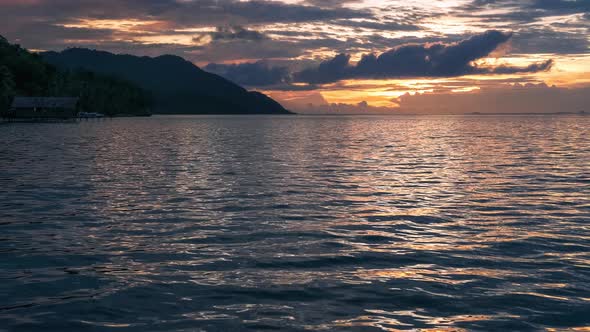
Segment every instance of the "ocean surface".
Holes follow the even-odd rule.
[[[92,120],[66,124],[0,124],[0,331],[376,331],[421,330],[483,331],[590,330],[590,116],[523,116],[189,116]]]

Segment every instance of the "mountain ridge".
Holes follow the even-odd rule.
[[[276,101],[258,91],[250,91],[220,76],[205,71],[184,58],[173,55],[162,55],[157,57],[137,56],[126,54],[116,54],[105,51],[80,48],[73,48],[58,52],[46,52],[41,54],[44,60],[59,68],[71,70],[84,69],[104,74],[116,76],[133,82],[148,91],[154,96],[155,106],[154,113],[163,114],[292,114]]]

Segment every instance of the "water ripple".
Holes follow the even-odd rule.
[[[0,127],[0,301],[0,330],[103,331],[238,331],[275,329],[296,331],[485,330],[582,330],[590,325],[590,161],[589,118],[573,116],[547,117],[490,116],[436,117],[201,117],[102,120],[71,124],[11,124]]]

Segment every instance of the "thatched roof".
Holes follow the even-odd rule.
[[[57,108],[72,109],[76,109],[79,98],[63,97],[15,97],[12,104],[12,108],[18,109],[29,108],[43,108],[48,109]]]

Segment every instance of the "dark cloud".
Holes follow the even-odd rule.
[[[544,27],[542,28],[528,28],[515,33],[511,42],[512,52],[526,54],[543,53],[566,54],[582,54],[588,52],[590,44],[587,34],[581,33],[560,32],[552,30],[551,28]]]
[[[368,29],[388,31],[416,31],[421,30],[421,27],[413,24],[405,23],[401,23],[393,21],[391,22],[384,22],[373,20],[364,20],[360,21],[356,20],[339,20],[330,22],[333,24],[350,27]]]
[[[323,62],[316,68],[304,70],[295,74],[295,80],[308,83],[318,84],[338,81],[346,78],[350,78],[354,76],[352,73],[355,69],[349,65],[350,55],[340,54],[333,58]]]
[[[554,64],[554,60],[547,60],[542,62],[530,64],[530,65],[521,67],[517,66],[507,66],[503,65],[495,67],[491,69],[483,69],[481,73],[507,74],[522,73],[531,73],[545,71],[551,69]]]
[[[19,3],[18,2],[0,3],[3,12],[15,15],[21,19],[25,17],[48,18],[65,21],[71,18],[78,18],[115,19],[119,18],[152,19],[168,20],[180,25],[187,24],[193,25],[216,26],[223,22],[242,25],[253,23],[293,22],[308,22],[322,20],[349,18],[365,18],[372,17],[371,13],[367,11],[344,8],[326,8],[264,0],[245,1],[233,0],[209,0],[187,1],[165,0],[88,0],[82,1],[60,0],[39,0],[39,1]]]
[[[588,54],[589,0],[474,0],[467,6],[441,7],[412,1],[312,0],[291,1],[267,0],[0,0],[0,32],[10,40],[32,49],[59,50],[69,47],[85,47],[142,55],[176,54],[198,63],[255,62],[259,59],[283,60],[295,62],[310,61],[329,51],[343,54],[323,63],[317,68],[302,71],[306,66],[291,69],[301,81],[324,83],[346,78],[369,78],[462,75],[468,73],[527,72],[550,69],[550,62],[521,67],[478,68],[470,61],[498,45],[508,35],[500,33],[479,36],[466,40],[467,36],[436,31],[436,24],[444,17],[468,17],[474,28],[515,29],[510,44],[512,54],[552,53],[561,55],[574,54]],[[271,81],[273,67],[255,66],[227,69],[235,77],[254,85]],[[359,64],[351,64],[347,54],[379,53],[389,50],[379,55],[365,55]],[[563,20],[539,24],[542,17],[576,14]],[[248,70],[263,76],[258,80],[242,78]],[[128,25],[118,25],[116,20],[126,20]],[[104,22],[93,22],[94,18],[108,20]],[[205,33],[194,32],[215,29]]]
[[[311,5],[321,7],[340,7],[344,5],[346,5],[350,3],[358,3],[362,1],[356,0],[305,0],[305,3]]]
[[[465,17],[477,21],[479,25],[492,25],[508,27],[516,30],[512,43],[514,53],[528,54],[541,53],[570,54],[588,53],[590,42],[588,36],[590,26],[588,22],[590,11],[590,0],[529,0],[525,1],[509,0],[473,0],[472,2],[455,10],[454,14],[460,17]]]
[[[206,37],[210,37],[212,41],[229,41],[240,40],[259,41],[264,40],[269,38],[268,36],[258,31],[254,30],[250,30],[244,27],[240,26],[230,26],[226,27],[217,27],[215,31],[210,33],[200,34],[193,39],[197,42],[203,41]]]
[[[220,0],[199,0],[201,1],[183,2],[181,7],[175,10],[167,12],[164,16],[176,22],[181,22],[189,24],[200,24],[204,25],[217,24],[224,21],[242,25],[280,22],[281,23],[312,22],[346,18],[369,18],[373,15],[368,11],[353,10],[346,8],[322,8],[318,7],[284,3],[275,1],[265,1],[261,0],[255,1]]]
[[[549,11],[553,14],[558,13],[562,14],[581,13],[586,13],[590,12],[590,1],[586,0],[534,0],[530,6],[529,4],[529,8],[539,9]]]
[[[298,81],[319,84],[354,78],[375,78],[418,77],[450,77],[471,74],[492,74],[497,70],[504,73],[513,72],[533,72],[550,69],[552,62],[537,64],[525,67],[509,67],[485,68],[474,65],[473,61],[486,57],[501,45],[509,40],[512,35],[498,31],[488,31],[480,35],[477,35],[454,44],[447,44],[439,43],[419,45],[404,45],[383,53],[378,56],[372,54],[366,55],[355,65],[350,65],[350,55],[341,54],[320,64],[317,68],[308,69],[295,74],[295,79]]]
[[[211,36],[213,40],[232,40],[236,39],[247,40],[254,40],[252,41],[267,39],[268,37],[262,33],[254,30],[250,30],[246,28],[239,26],[232,26],[228,27],[218,27],[216,32],[212,33]]]
[[[533,22],[542,17],[577,14],[586,14],[590,12],[590,1],[586,0],[532,0],[526,1],[504,0],[473,0],[472,2],[458,9],[458,14],[465,16],[471,16],[485,18],[491,21],[504,21],[506,20],[525,23]],[[503,12],[497,12],[493,14],[488,14],[480,15],[482,7],[499,10],[506,10]]]
[[[115,52],[127,52],[140,55],[148,49],[150,55],[172,53],[200,63],[234,60],[297,57],[311,53],[319,47],[342,49],[348,41],[330,37],[318,30],[309,30],[309,38],[303,39],[307,31],[297,31],[297,24],[323,24],[327,22],[353,19],[374,20],[371,10],[358,10],[349,8],[295,4],[277,1],[205,0],[192,1],[176,0],[90,0],[77,1],[67,0],[40,0],[30,1],[6,0],[0,2],[0,32],[10,40],[32,49],[59,50],[69,47],[85,47],[103,49]],[[292,36],[270,36],[256,29],[276,23],[282,23],[286,33],[291,32]],[[113,24],[93,25],[95,19],[112,21],[121,20],[132,20],[136,22],[153,22],[151,26],[133,27]],[[221,27],[211,33],[196,33],[189,30],[205,27]],[[189,32],[194,37],[195,45],[187,44]]]
[[[288,83],[289,79],[289,71],[287,67],[280,67],[278,66],[272,67],[267,63],[262,61],[252,63],[232,64],[218,64],[212,63],[203,68],[205,70],[222,76],[236,83],[249,87],[262,87],[284,83]]]
[[[202,63],[218,63],[238,60],[243,61],[245,60],[273,58],[291,58],[301,56],[305,51],[302,46],[296,43],[270,40],[265,40],[254,42],[246,40],[235,40],[233,41],[215,42],[202,46],[187,48],[185,56],[192,61]]]
[[[362,1],[356,0],[306,0],[305,3],[311,5],[320,7],[324,7],[328,8],[333,7],[340,7],[347,4],[354,3],[358,3]]]

